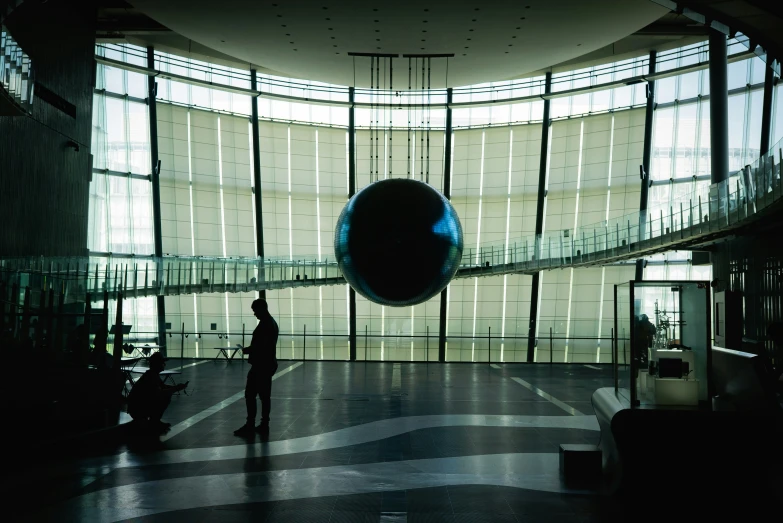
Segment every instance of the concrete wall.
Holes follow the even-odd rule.
[[[15,10],[3,23],[31,58],[35,72],[36,93],[31,115],[0,118],[0,256],[47,255],[86,255],[89,183],[91,170],[90,145],[94,78],[95,8],[90,2],[60,1],[54,0],[46,3],[28,1]]]

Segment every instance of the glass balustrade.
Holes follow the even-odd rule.
[[[19,105],[25,108],[32,103],[33,91],[33,72],[30,58],[22,49],[4,26],[0,26],[0,87],[6,90],[9,96]]]
[[[637,257],[664,249],[670,250],[693,239],[720,235],[722,231],[734,228],[779,200],[781,193],[781,161],[783,154],[783,141],[771,148],[770,152],[722,182],[708,186],[699,186],[689,194],[673,199],[667,207],[651,209],[646,213],[633,213],[601,223],[519,239],[507,244],[489,245],[465,249],[457,278],[605,263]],[[107,292],[112,299],[120,292],[129,297],[221,292],[244,292],[305,286],[344,284],[343,275],[335,260],[302,257],[295,260],[279,258],[147,257],[95,257],[31,257],[0,260],[0,284],[19,288],[54,289],[64,294],[67,301],[82,301],[88,293],[94,301],[103,298]],[[400,253],[402,263],[405,253]]]

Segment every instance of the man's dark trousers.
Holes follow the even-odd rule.
[[[248,425],[254,425],[257,412],[256,395],[260,396],[262,407],[261,424],[268,424],[271,407],[271,392],[272,378],[277,369],[277,363],[273,366],[269,367],[253,366],[248,373],[245,392]]]

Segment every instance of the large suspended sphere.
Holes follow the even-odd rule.
[[[424,302],[441,292],[448,284],[458,269],[463,250],[463,232],[457,213],[449,201],[429,185],[419,181],[408,179],[388,179],[373,183],[360,191],[347,203],[338,220],[335,235],[335,248],[336,258],[344,276],[354,290],[372,302],[390,306],[408,306]]]

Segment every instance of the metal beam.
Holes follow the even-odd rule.
[[[161,257],[163,253],[162,240],[162,226],[160,188],[159,178],[160,172],[160,165],[158,147],[157,117],[156,102],[157,85],[153,76],[148,76],[148,101],[150,141],[151,170],[153,217],[154,251],[156,257]],[[164,295],[157,295],[158,343],[161,353],[166,357],[165,299]],[[154,70],[154,48],[150,45],[147,49],[147,67]],[[118,302],[118,309],[121,307]]]
[[[537,200],[535,238],[534,248],[536,257],[540,254],[538,247],[543,229],[543,217],[546,194],[546,174],[550,121],[550,99],[544,99],[539,170],[539,182]],[[527,356],[527,362],[534,362],[534,357],[536,341],[535,337],[537,321],[540,279],[540,272],[536,272],[533,276],[531,290]],[[552,73],[547,71],[545,82],[545,93],[550,94],[552,85]]]
[[[774,73],[773,69],[769,67],[765,67],[764,91],[763,95],[762,110],[761,135],[760,156],[764,155],[769,151],[770,141],[770,134],[772,111],[772,105],[774,85]]]
[[[443,196],[450,201],[451,184],[452,142],[453,127],[451,103],[453,96],[453,89],[448,87],[447,92],[446,127],[445,136],[444,171]],[[448,285],[441,293],[439,315],[439,332],[438,355],[438,361],[442,362],[446,362],[446,338],[447,316],[448,294]],[[424,358],[428,361],[429,355]]]
[[[640,213],[639,218],[639,241],[643,241],[647,228],[647,216],[650,173],[651,154],[652,148],[652,136],[654,116],[654,100],[655,82],[651,80],[647,83],[645,120],[643,150],[643,157],[640,175],[641,181],[640,204],[639,209]],[[644,259],[636,259],[635,270],[635,280],[643,280]],[[651,50],[649,60],[649,74],[654,75],[656,66],[656,50]]]
[[[710,95],[710,127],[711,149],[711,183],[717,183],[727,179],[729,172],[728,143],[728,104],[727,71],[728,64],[727,59],[727,39],[726,34],[711,28],[709,42],[709,73]]]
[[[349,101],[351,104],[349,108],[348,151],[348,196],[349,200],[355,195],[356,189],[356,153],[355,134],[356,130],[355,121],[355,107],[353,103],[355,96],[355,87],[349,87]],[[349,284],[349,357],[350,361],[355,361],[357,355],[356,332],[356,292]],[[365,353],[365,360],[368,358]]]
[[[253,169],[254,191],[255,219],[257,253],[260,258],[264,259],[264,231],[263,224],[261,176],[260,147],[260,140],[257,97],[251,97],[251,127],[253,147]],[[257,73],[255,69],[251,69],[251,90],[257,91]],[[265,276],[263,265],[260,269],[259,277],[261,281],[265,281]],[[259,297],[266,300],[266,290],[259,290]]]

